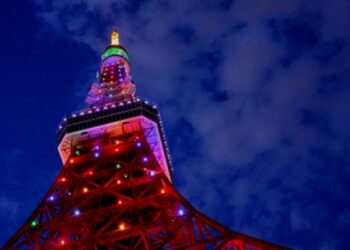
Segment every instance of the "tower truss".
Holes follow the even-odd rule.
[[[63,167],[41,202],[23,225],[4,246],[3,249],[73,249],[86,250],[139,249],[196,249],[200,250],[209,249],[238,250],[287,249],[287,248],[233,231],[209,218],[197,210],[177,192],[172,183],[172,168],[160,117],[157,108],[149,102],[135,97],[135,86],[131,81],[128,55],[123,47],[119,46],[119,36],[115,31],[112,35],[112,42],[103,55],[98,83],[93,84],[88,97],[89,108],[72,114],[65,118],[59,128],[58,135],[60,155],[63,162]]]

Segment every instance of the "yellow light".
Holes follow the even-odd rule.
[[[87,193],[89,191],[87,187],[84,187],[83,190],[84,193]]]
[[[120,225],[119,223],[119,230],[123,231],[124,229],[125,231],[125,226],[122,222]]]
[[[115,30],[114,29],[111,35],[111,45],[119,45],[119,33]]]
[[[161,189],[161,194],[164,194],[165,193],[165,189]]]
[[[70,159],[69,162],[72,164],[75,162],[74,159]]]

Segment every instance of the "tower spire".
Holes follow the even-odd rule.
[[[115,30],[117,29],[114,29],[111,34],[111,45],[120,45],[119,42],[119,33]]]
[[[90,106],[97,106],[124,101],[128,101],[133,100],[135,92],[135,85],[133,84],[130,72],[129,58],[126,50],[119,42],[119,33],[114,29],[111,34],[111,43],[101,55],[101,64],[97,82],[93,83],[87,98],[86,101]]]

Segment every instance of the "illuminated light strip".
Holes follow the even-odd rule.
[[[128,60],[129,60],[129,58],[126,52],[123,50],[119,48],[111,48],[107,49],[102,55],[101,58],[104,59],[110,56],[114,55],[118,55],[122,56]]]

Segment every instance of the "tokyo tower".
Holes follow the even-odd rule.
[[[40,203],[20,229],[12,236],[2,249],[63,249],[96,250],[125,249],[217,249],[234,250],[289,249],[281,246],[233,231],[209,218],[197,210],[177,192],[172,183],[172,166],[160,117],[157,107],[147,101],[135,96],[135,86],[130,75],[129,57],[127,51],[119,42],[119,34],[113,30],[110,46],[103,51],[97,82],[93,83],[86,100],[89,107],[66,116],[58,127],[58,150],[64,166]]]

